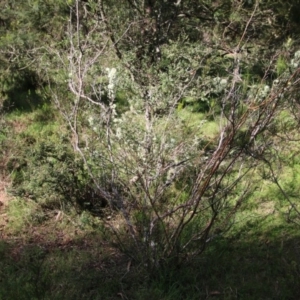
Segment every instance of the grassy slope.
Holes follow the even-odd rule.
[[[205,254],[182,268],[162,270],[155,274],[146,274],[142,266],[136,265],[125,257],[108,242],[109,236],[105,229],[99,226],[99,222],[86,213],[78,214],[71,211],[66,214],[57,209],[47,212],[47,217],[36,218],[40,215],[45,215],[40,206],[31,200],[18,199],[10,200],[6,208],[1,207],[1,217],[6,214],[7,221],[1,224],[0,259],[0,299],[156,299],[300,299],[300,235],[298,227],[287,221],[288,202],[280,197],[277,189],[266,181],[261,181],[256,192],[237,215],[232,229],[222,236],[218,236],[209,243]],[[9,115],[10,130],[14,131],[16,145],[29,136],[39,139],[53,131],[58,127],[52,122],[42,124],[36,121],[43,118],[44,112],[38,110],[34,113]],[[217,127],[210,122],[201,126],[208,138]],[[292,170],[297,171],[293,166],[286,166],[282,182],[289,186],[289,175]],[[18,154],[18,148],[5,153],[11,157]],[[191,127],[194,121],[190,117]]]

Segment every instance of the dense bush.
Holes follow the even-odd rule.
[[[19,141],[24,143],[20,151],[9,160],[6,167],[11,174],[12,182],[12,186],[11,191],[13,195],[26,199],[34,200],[46,210],[60,209],[65,210],[75,207],[79,212],[84,209],[94,210],[94,212],[107,204],[97,196],[96,189],[94,185],[88,177],[82,161],[78,159],[66,141],[61,140],[57,137],[47,140],[43,138],[38,140],[36,136],[24,133],[18,137]]]

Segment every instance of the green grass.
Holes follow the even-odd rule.
[[[23,232],[24,227],[29,227],[33,225],[42,223],[45,219],[45,212],[41,209],[39,205],[33,201],[26,200],[22,199],[14,199],[10,201],[7,211],[9,218],[9,222],[7,228],[8,231],[11,230],[15,233]]]

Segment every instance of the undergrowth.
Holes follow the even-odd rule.
[[[4,133],[3,140],[2,163],[9,172],[12,180],[11,193],[17,197],[9,202],[5,212],[9,221],[1,231],[2,239],[0,243],[0,299],[151,299],[275,299],[300,299],[300,257],[299,228],[291,222],[290,203],[280,192],[269,176],[257,173],[251,174],[251,179],[257,190],[247,200],[236,214],[228,232],[215,232],[207,242],[206,251],[200,256],[179,266],[169,264],[151,273],[141,264],[133,260],[119,251],[110,232],[110,222],[114,222],[114,227],[119,220],[116,212],[96,213],[90,208],[93,185],[86,180],[84,167],[78,168],[79,163],[68,145],[68,137],[63,130],[58,131],[59,120],[43,117],[43,112],[51,115],[48,109],[44,108],[40,110],[24,114],[13,113],[8,116],[8,130],[14,130],[14,137],[10,138]],[[298,177],[298,159],[295,155],[292,160],[287,160],[280,176],[280,182],[292,200],[296,200],[298,193],[297,183]],[[213,124],[204,124],[200,129],[206,131],[208,138],[217,127]],[[193,120],[184,116],[190,123],[193,128]]]
[[[178,268],[174,266],[158,270],[153,274],[146,273],[143,267],[135,263],[110,246],[96,231],[92,231],[88,234],[83,230],[79,232],[74,224],[64,225],[64,229],[60,231],[51,230],[56,234],[47,240],[47,236],[41,239],[27,237],[21,241],[11,239],[9,243],[2,241],[0,245],[1,256],[0,261],[0,299],[137,299],[209,299],[213,297],[220,299],[299,299],[300,255],[299,233],[294,226],[288,225],[274,214],[254,218],[249,211],[248,217],[243,215],[244,222],[237,222],[230,233],[217,237],[208,243],[206,253],[199,258],[195,257],[193,261]],[[43,226],[37,226],[35,230],[43,232]]]

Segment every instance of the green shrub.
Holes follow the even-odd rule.
[[[86,171],[81,160],[77,159],[74,153],[69,147],[62,143],[56,143],[53,141],[39,141],[27,148],[16,158],[11,159],[8,164],[9,168],[12,172],[12,186],[11,191],[13,195],[25,198],[29,198],[42,205],[42,207],[49,209],[66,209],[74,206],[79,209],[89,208],[91,201],[96,197],[94,187],[87,178]]]

